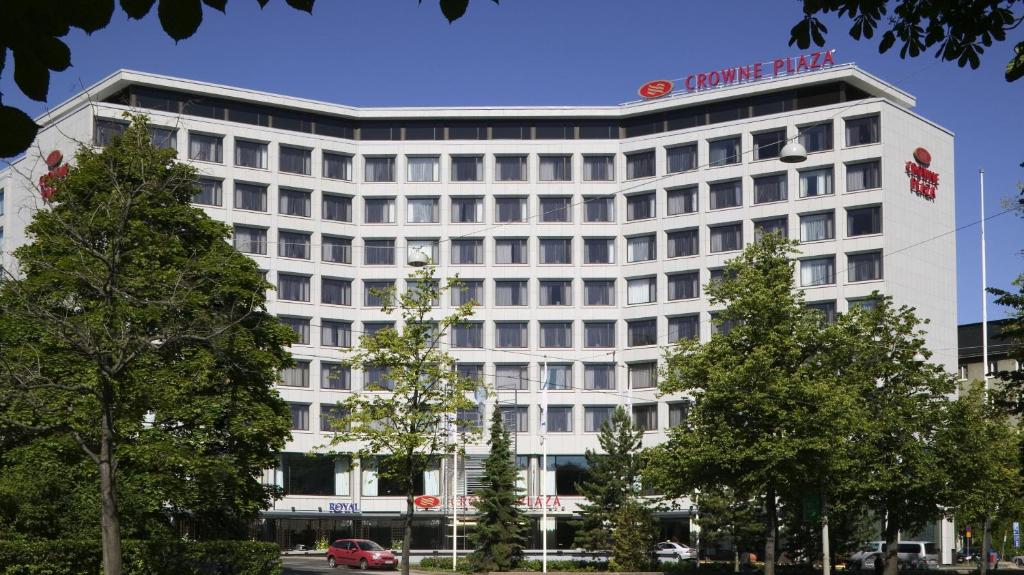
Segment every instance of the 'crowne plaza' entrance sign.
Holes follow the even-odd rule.
[[[829,67],[835,65],[834,54],[835,50],[826,50],[739,66],[690,74],[682,80],[686,92],[695,92],[737,84],[771,78],[793,75]],[[643,99],[653,99],[663,97],[673,92],[674,84],[669,80],[656,80],[644,84],[637,92]]]

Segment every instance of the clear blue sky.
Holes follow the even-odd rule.
[[[177,45],[162,32],[154,12],[142,21],[130,21],[119,10],[109,27],[88,37],[78,31],[68,36],[74,67],[51,78],[50,105],[54,105],[121,67],[358,106],[424,105],[608,105],[634,99],[635,89],[645,81],[773,58],[799,52],[787,46],[790,28],[800,17],[799,1],[559,0],[472,0],[468,14],[450,26],[431,0],[318,0],[313,16],[287,8],[283,0],[274,0],[261,13],[254,0],[231,0],[227,16],[205,7],[205,21],[195,36]],[[979,220],[978,167],[986,168],[986,214],[1002,211],[1001,201],[1016,195],[1016,183],[1024,177],[1024,120],[1019,103],[1024,100],[1024,79],[1011,86],[1002,79],[1003,68],[1024,31],[1017,30],[1008,42],[990,49],[979,70],[963,70],[929,56],[903,61],[895,51],[880,57],[876,42],[853,42],[845,26],[830,20],[829,46],[837,49],[837,61],[854,63],[918,97],[918,112],[956,133],[957,226]],[[1024,219],[1009,213],[988,221],[989,285],[1006,288],[1024,269]],[[960,323],[979,321],[981,312],[979,242],[976,224],[958,233],[958,285]],[[5,101],[38,115],[46,107],[23,98],[12,83],[10,61],[0,85]],[[1005,311],[990,305],[990,318],[1004,317]]]

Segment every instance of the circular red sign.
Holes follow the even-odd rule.
[[[54,150],[46,157],[45,162],[48,168],[53,169],[57,167],[61,163],[63,159],[62,153],[58,150]]]
[[[930,154],[924,147],[919,147],[914,150],[913,155],[916,161],[926,167],[930,165],[932,159]]]
[[[439,498],[435,496],[427,495],[422,495],[414,498],[414,502],[416,506],[425,509],[430,509],[439,506],[441,502]]]
[[[655,80],[646,83],[639,88],[638,91],[639,96],[645,99],[652,99],[661,97],[667,95],[672,92],[673,86],[673,82],[669,80]]]

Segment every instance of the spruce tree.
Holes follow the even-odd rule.
[[[469,558],[471,568],[475,571],[506,571],[515,567],[522,558],[522,551],[525,544],[526,517],[518,505],[519,491],[516,483],[517,475],[510,447],[511,440],[500,413],[496,406],[492,415],[489,444],[490,452],[484,463],[484,470],[479,498],[474,504],[480,513],[476,528],[470,538],[475,550]]]
[[[577,486],[580,494],[588,501],[579,505],[579,510],[582,520],[577,523],[578,528],[574,542],[575,547],[593,551],[612,549],[612,529],[616,523],[616,514],[626,503],[637,499],[640,495],[638,482],[642,465],[639,456],[643,432],[635,427],[625,409],[620,406],[616,408],[611,418],[602,424],[598,438],[603,454],[588,449],[585,453],[589,471],[587,480]]]

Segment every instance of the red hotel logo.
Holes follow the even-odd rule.
[[[934,200],[939,182],[939,174],[929,169],[930,164],[932,159],[930,153],[922,147],[917,147],[912,154],[916,162],[907,161],[905,165],[905,170],[910,179],[910,189],[912,193],[919,195],[927,199]]]
[[[673,86],[673,82],[666,80],[655,80],[646,83],[638,89],[638,94],[645,99],[655,99],[667,95],[672,92]]]
[[[441,501],[439,497],[428,495],[421,495],[414,498],[415,505],[423,509],[430,509],[440,505]]]

